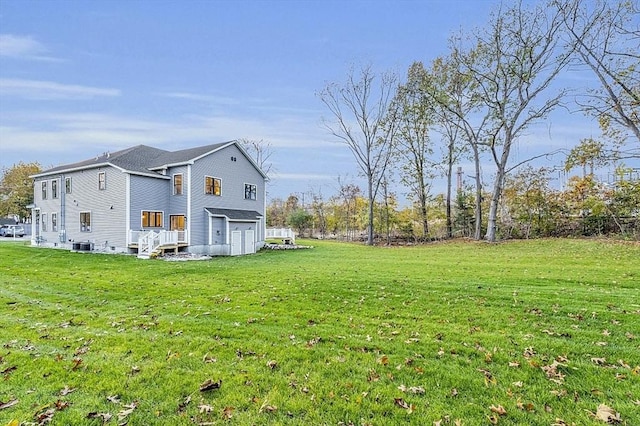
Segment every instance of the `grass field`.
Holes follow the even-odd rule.
[[[501,243],[455,242],[416,247],[387,248],[314,241],[312,250],[262,252],[258,255],[187,262],[169,262],[114,255],[95,255],[34,248],[14,243],[0,243],[0,426],[24,424],[80,425],[198,425],[221,424],[256,425],[407,425],[584,425],[612,423],[640,425],[640,245],[584,240],[540,240]]]

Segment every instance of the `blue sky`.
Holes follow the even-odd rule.
[[[316,94],[329,82],[343,82],[351,65],[371,64],[376,71],[394,71],[403,76],[413,60],[427,62],[447,52],[447,38],[455,31],[484,25],[495,2],[479,0],[373,1],[127,1],[123,0],[61,1],[0,0],[0,167],[7,167],[19,161],[36,161],[45,167],[87,159],[101,153],[141,144],[172,150],[242,138],[267,140],[272,144],[275,173],[269,189],[269,197],[281,197],[314,189],[328,196],[337,192],[337,177],[361,183],[351,153],[322,127],[321,120],[327,113]],[[599,135],[595,123],[561,114],[533,129],[516,152],[520,157],[554,147],[570,147],[584,137]],[[536,138],[536,144],[525,143],[527,138]]]

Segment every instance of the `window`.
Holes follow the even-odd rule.
[[[99,172],[98,177],[98,189],[101,190],[105,190],[106,188],[106,173],[104,172]]]
[[[205,176],[205,194],[208,195],[215,195],[220,196],[221,194],[221,179],[207,176]]]
[[[142,211],[142,228],[157,227],[163,227],[163,213],[156,211]]]
[[[174,195],[182,195],[183,191],[182,180],[183,175],[181,174],[177,174],[173,176],[173,181]]]
[[[53,199],[57,199],[58,197],[58,180],[53,180],[51,181],[52,197]]]
[[[48,231],[47,230],[47,214],[45,213],[41,213],[41,230],[44,232]]]
[[[252,200],[256,200],[257,196],[257,186],[253,184],[245,184],[244,197],[245,199]]]
[[[68,178],[65,178],[65,193],[67,194],[71,194],[72,186],[72,182],[70,177],[66,177]]]
[[[47,199],[47,181],[43,181],[41,184],[42,192],[42,198],[43,200]]]
[[[80,231],[83,232],[91,232],[91,213],[89,212],[81,212],[80,215]]]
[[[52,213],[51,215],[51,219],[52,231],[57,232],[58,229],[57,224],[57,213]]]

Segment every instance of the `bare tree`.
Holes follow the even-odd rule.
[[[272,164],[269,160],[273,153],[272,144],[268,141],[262,139],[258,140],[243,138],[238,140],[238,141],[264,173],[268,176],[275,171]]]
[[[600,88],[588,92],[585,101],[577,100],[585,113],[597,118],[605,134],[622,144],[627,135],[620,130],[625,129],[635,137],[635,142],[630,151],[621,155],[640,159],[640,10],[636,1],[608,0],[599,0],[588,2],[577,0],[553,0],[552,4],[560,11],[562,22],[571,47],[575,49],[576,62],[587,66],[599,80]]]
[[[560,33],[562,22],[558,13],[539,5],[526,9],[520,4],[507,8],[504,12],[500,10],[491,17],[488,28],[477,30],[472,38],[473,47],[470,54],[462,55],[463,64],[476,83],[474,96],[480,100],[484,113],[490,124],[484,136],[484,142],[488,147],[495,166],[495,178],[489,208],[486,240],[495,242],[499,202],[503,192],[511,151],[518,138],[529,125],[546,117],[560,102],[566,91],[560,90],[545,98],[545,93],[550,90],[550,85],[567,63],[570,53],[560,48]]]
[[[351,70],[344,84],[330,83],[317,95],[328,109],[332,117],[332,121],[322,120],[325,126],[331,134],[347,145],[354,157],[360,171],[367,181],[368,213],[368,229],[367,244],[372,245],[374,241],[374,203],[381,182],[386,172],[392,150],[394,127],[385,125],[388,108],[396,86],[396,76],[387,73],[377,76],[368,65],[357,71]]]

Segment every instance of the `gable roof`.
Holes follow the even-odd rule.
[[[175,151],[168,151],[143,145],[136,146],[112,153],[106,153],[91,159],[69,164],[54,167],[32,176],[33,178],[68,172],[107,166],[112,166],[129,173],[165,179],[170,179],[160,172],[169,167],[193,163],[194,161],[228,146],[235,144],[263,177],[267,177],[237,141],[231,141]]]

